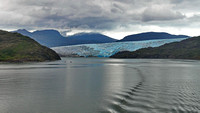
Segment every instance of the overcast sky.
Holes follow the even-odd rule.
[[[99,32],[105,34],[114,38],[120,39],[127,35],[135,33],[151,31],[162,32],[167,32],[175,34],[184,34],[192,36],[200,35],[199,29],[200,27],[200,0],[0,0],[0,28],[5,30],[26,29],[30,30],[45,29],[56,29],[62,32],[67,32],[68,36],[69,35],[79,32]]]

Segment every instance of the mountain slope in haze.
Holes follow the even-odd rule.
[[[24,36],[18,33],[13,33],[5,31],[1,31],[0,29],[0,61],[7,62],[17,62],[34,61],[45,61],[60,60],[60,58],[57,54],[57,53],[50,49],[46,47],[42,46],[38,43],[32,39],[26,36]]]
[[[58,31],[54,30],[40,30],[32,32],[30,32],[24,29],[20,29],[16,31],[12,31],[15,32],[19,33],[25,36],[28,36],[36,41],[42,45],[49,47],[62,46],[71,44],[66,40],[66,38],[61,35]]]
[[[174,59],[196,59],[200,60],[200,35],[199,37],[195,37],[184,40],[180,42],[177,42],[166,44],[162,46],[154,48],[146,48],[142,49],[132,52],[127,51],[123,52],[116,53],[116,54],[110,57],[115,58],[158,58],[167,59],[165,58]]]
[[[67,41],[66,38],[61,35],[58,31],[54,30],[37,30],[39,31],[35,31],[31,33],[31,37],[38,42],[43,45],[49,47],[61,46],[65,45],[69,45],[71,43]]]
[[[148,40],[163,39],[167,39],[182,38],[187,38],[190,36],[182,35],[172,35],[168,33],[162,32],[145,32],[147,33],[143,33],[131,35],[125,37],[121,40],[118,40],[118,42],[131,41],[137,41]]]
[[[32,32],[28,32],[28,31],[24,29],[20,29],[16,31],[13,32],[17,32],[23,35],[28,36],[35,40],[41,44],[48,47],[66,46],[70,45],[87,44],[104,43],[106,43],[115,42],[116,40],[104,35],[97,33],[81,33],[66,37],[63,37],[58,31],[54,30],[40,30]]]
[[[19,29],[16,31],[12,31],[15,32],[22,34],[22,35],[30,37],[31,36],[31,32],[30,32],[25,29]]]

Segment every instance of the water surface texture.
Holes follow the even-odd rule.
[[[62,61],[39,63],[13,64],[0,64],[0,112],[3,113],[189,113],[195,113],[200,112],[200,61],[184,60],[167,60],[133,59],[109,59],[87,58],[63,58]]]

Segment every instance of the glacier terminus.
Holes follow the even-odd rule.
[[[91,57],[109,57],[114,54],[121,51],[135,51],[142,48],[154,47],[158,47],[165,44],[169,43],[182,41],[183,40],[188,38],[179,38],[175,39],[163,39],[153,40],[137,41],[119,42],[106,43],[102,44],[84,44],[80,45],[64,46],[50,48],[57,52],[60,56],[67,56],[69,57],[74,56]]]

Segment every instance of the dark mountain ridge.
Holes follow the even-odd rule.
[[[182,35],[173,35],[168,33],[162,32],[144,32],[146,33],[141,33],[137,34],[129,35],[120,40],[118,40],[118,42],[129,41],[135,41],[150,40],[163,39],[167,39],[182,38],[186,38],[190,36]]]
[[[94,33],[80,33],[70,36],[67,37],[68,40],[75,40],[80,41],[80,44],[85,44],[100,43],[109,43],[117,41],[117,40],[101,34],[100,33],[96,33],[92,32]]]

